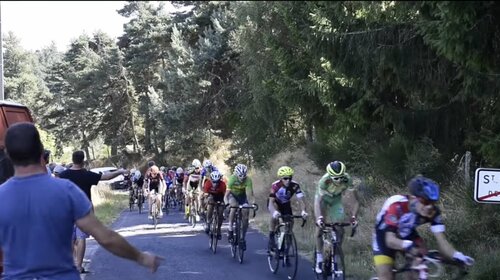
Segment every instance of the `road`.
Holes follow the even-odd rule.
[[[116,257],[102,248],[92,239],[88,240],[86,258],[91,261],[85,265],[90,272],[81,278],[86,280],[131,279],[164,279],[187,280],[223,280],[227,279],[250,280],[274,280],[287,278],[283,271],[278,271],[277,275],[271,274],[267,262],[267,237],[252,228],[247,234],[247,248],[243,264],[232,258],[226,235],[226,224],[223,225],[223,235],[215,255],[209,250],[208,237],[202,230],[202,226],[198,225],[194,228],[190,227],[183,218],[181,213],[175,212],[165,216],[155,230],[145,213],[140,214],[136,211],[124,211],[113,225],[114,229],[140,250],[153,252],[164,257],[165,261],[155,274],[152,273],[130,261]],[[297,273],[296,280],[309,280],[316,279],[311,268],[311,262],[301,257]],[[258,214],[263,215],[262,211]]]

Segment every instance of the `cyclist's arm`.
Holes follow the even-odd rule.
[[[403,240],[398,238],[397,238],[395,233],[391,231],[387,231],[385,234],[385,241],[387,246],[392,249],[397,250],[405,250],[403,246]]]
[[[316,219],[317,219],[320,217],[324,217],[326,216],[325,207],[322,206],[322,196],[318,194],[315,195],[314,206],[314,211]]]
[[[229,195],[231,191],[229,187],[227,187],[226,190],[224,197],[224,202],[225,204],[229,204]]]
[[[448,242],[444,234],[444,232],[435,232],[433,233],[435,237],[437,242],[438,248],[441,254],[450,259],[452,259],[454,254],[457,250]]]
[[[304,201],[304,197],[302,195],[301,197],[297,197],[297,200],[299,204],[301,211],[304,212],[306,211],[306,206]]]
[[[134,261],[139,262],[141,257],[141,252],[132,246],[120,235],[114,231],[107,228],[97,219],[91,210],[87,215],[81,218],[76,221],[76,225],[83,231],[93,236],[99,244],[112,253],[117,256],[128,259]]]
[[[248,200],[250,202],[253,204],[255,204],[255,198],[253,188],[253,184],[249,177],[248,179],[247,177],[248,183],[247,181],[247,185],[245,189]]]
[[[269,198],[268,209],[272,215],[275,211],[277,211],[275,207],[275,197],[271,197],[271,195]]]

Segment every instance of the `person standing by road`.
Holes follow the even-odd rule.
[[[120,235],[104,226],[94,215],[91,203],[88,198],[80,188],[70,181],[55,178],[48,174],[43,163],[43,146],[40,140],[40,136],[35,126],[30,123],[17,123],[9,128],[6,133],[5,142],[7,153],[14,166],[15,175],[0,186],[0,243],[4,256],[5,271],[4,269],[3,280],[24,279],[81,280],[72,258],[71,237],[74,223],[85,232],[94,236],[99,244],[117,256],[131,260],[156,272],[162,258],[146,252],[141,252],[132,246]]]
[[[91,196],[91,189],[93,185],[97,185],[100,180],[110,180],[126,172],[126,169],[120,169],[116,171],[103,174],[87,171],[84,167],[84,160],[85,156],[83,151],[79,150],[74,152],[72,155],[73,166],[59,174],[59,177],[63,179],[68,179],[77,185],[86,195],[89,200],[92,201]],[[89,236],[82,230],[75,226],[74,230],[75,248],[75,262],[78,270],[82,273],[86,273],[86,271],[83,267],[83,262],[86,246],[86,240]]]

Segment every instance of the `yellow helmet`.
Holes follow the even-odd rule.
[[[330,176],[332,176],[339,177],[344,175],[346,170],[345,164],[339,161],[335,161],[330,163],[329,163],[326,168],[326,170]]]
[[[279,168],[277,172],[277,176],[280,178],[284,177],[288,177],[293,176],[294,172],[293,169],[287,166],[283,166]]]

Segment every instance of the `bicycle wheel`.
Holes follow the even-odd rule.
[[[133,196],[130,196],[129,201],[129,210],[131,213],[134,203]]]
[[[240,226],[239,215],[236,215],[236,221],[234,222],[235,224],[233,235],[233,240],[231,246],[231,254],[233,258],[235,258],[237,254],[239,239],[239,232]]]
[[[169,195],[166,194],[165,197],[164,207],[165,209],[165,215],[168,215],[169,211],[169,206],[170,200],[171,200]]]
[[[153,220],[154,229],[158,228],[157,227],[158,219],[157,206],[155,201],[152,205],[152,210],[151,212]]]
[[[285,268],[288,279],[291,280],[295,279],[296,273],[297,273],[298,263],[298,253],[296,241],[295,237],[293,233],[291,233],[286,235],[285,242],[284,250],[283,267]]]
[[[332,267],[335,269],[332,269],[332,279],[335,280],[344,280],[345,278],[345,273],[344,258],[342,250],[338,244],[337,242],[335,245],[334,243],[334,256],[332,259]]]
[[[137,203],[139,211],[139,214],[143,213],[142,212],[143,200],[142,202],[143,198],[143,195],[139,195],[138,197],[138,201]]]
[[[275,237],[273,241],[275,245],[273,250],[272,251],[268,244],[268,263],[270,271],[274,274],[276,274],[279,268],[280,252],[278,249],[278,240],[280,235],[280,231],[281,230],[277,229],[274,235]]]
[[[212,215],[212,221],[211,238],[211,247],[213,254],[216,254],[217,249],[218,237],[217,239],[218,231],[218,225],[219,221],[218,217],[219,213],[218,212],[218,208],[217,206],[213,214]]]
[[[322,273],[321,275],[323,280],[328,280],[328,279],[331,274],[333,278],[332,271],[332,251],[330,250],[328,250],[324,252],[323,257],[323,262]]]
[[[245,255],[245,251],[241,245],[240,242],[246,242],[243,235],[243,227],[242,229],[243,223],[240,217],[240,221],[238,227],[238,261],[241,263],[243,263],[243,258]],[[241,215],[238,216],[241,217]]]

